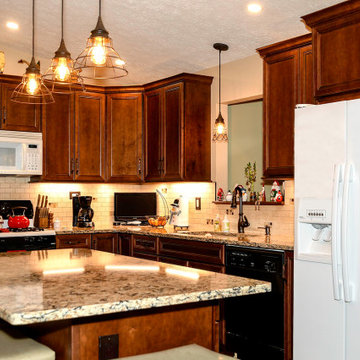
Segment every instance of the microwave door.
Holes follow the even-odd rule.
[[[0,174],[19,174],[23,172],[23,162],[24,144],[20,143],[10,142],[6,142],[0,141]]]

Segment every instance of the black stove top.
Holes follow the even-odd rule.
[[[9,228],[9,231],[12,232],[35,232],[44,231],[44,229],[43,228],[29,227],[27,228]]]

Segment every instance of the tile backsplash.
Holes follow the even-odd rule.
[[[60,220],[62,227],[72,227],[72,203],[69,197],[69,191],[80,191],[82,195],[90,195],[94,197],[92,205],[95,214],[94,221],[97,228],[107,228],[112,226],[114,211],[114,205],[113,192],[143,192],[154,191],[161,188],[169,205],[180,193],[189,198],[189,225],[192,230],[213,230],[213,225],[207,224],[207,219],[214,219],[218,213],[222,220],[229,205],[223,204],[213,204],[215,189],[215,184],[211,183],[153,183],[140,185],[134,184],[111,184],[57,183],[29,183],[29,177],[0,177],[0,199],[30,199],[35,207],[38,194],[49,195],[50,209],[54,214],[54,218]],[[294,208],[292,200],[294,192],[294,181],[286,181],[285,186],[286,191],[285,202],[284,206],[261,206],[258,212],[254,206],[248,205],[244,206],[244,212],[251,224],[248,230],[257,230],[267,222],[272,222],[272,234],[288,235],[293,236],[294,226]],[[237,232],[238,209],[234,209],[234,215],[228,215],[230,222],[230,230]],[[201,210],[195,210],[195,197],[201,197]],[[159,198],[158,213],[163,215],[163,207]]]

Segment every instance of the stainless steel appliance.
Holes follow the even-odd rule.
[[[33,218],[34,214],[33,210],[33,206],[30,200],[0,200],[0,215],[3,219],[2,227],[0,230],[0,252],[15,251],[26,251],[48,249],[56,249],[55,230],[46,230],[33,227]],[[8,218],[12,213],[12,209],[17,207],[24,207],[26,216],[29,220],[30,226],[27,228],[8,228]]]
[[[93,227],[94,225],[93,221],[92,220],[94,216],[94,212],[92,208],[90,207],[92,200],[92,196],[79,196],[79,204],[80,208],[77,219],[77,226],[80,227]]]
[[[42,175],[42,149],[43,145],[42,138],[42,133],[26,132],[8,131],[0,130],[0,174],[5,175]]]
[[[237,246],[226,246],[226,273],[229,274],[271,282],[272,289],[270,293],[259,294],[232,299],[226,299],[225,304],[226,340],[226,351],[236,352],[240,360],[258,360],[262,359],[273,360],[284,360],[284,279],[283,274],[284,252],[280,250],[263,250]]]

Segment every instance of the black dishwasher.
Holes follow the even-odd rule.
[[[226,350],[230,352],[236,352],[240,360],[284,360],[284,280],[283,276],[284,252],[280,250],[263,250],[237,246],[226,246],[226,273],[228,274],[272,282],[272,292],[245,296],[232,299],[226,299],[225,304],[226,339]]]

